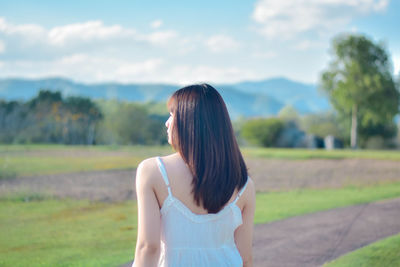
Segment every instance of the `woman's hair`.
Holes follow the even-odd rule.
[[[180,153],[190,170],[193,176],[192,184],[195,202],[199,205],[201,204],[209,213],[215,213],[221,210],[224,205],[229,201],[235,189],[239,190],[243,187],[247,180],[247,169],[236,140],[226,106],[220,94],[211,86],[206,84],[188,86],[177,90],[170,98],[168,102],[168,108],[174,117],[172,124],[171,136],[173,148]]]

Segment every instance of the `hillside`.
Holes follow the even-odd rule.
[[[275,78],[262,81],[250,81],[226,85],[215,85],[225,100],[232,118],[234,119],[240,116],[249,117],[275,115],[286,105],[291,105],[297,109],[301,114],[323,111],[329,109],[329,104],[325,96],[319,95],[315,86],[301,83],[282,78]],[[9,78],[11,79],[0,79],[0,98],[8,100],[26,100],[32,98],[38,93],[40,89],[57,90],[61,91],[64,96],[72,95],[76,95],[98,99],[109,99],[116,98],[121,100],[143,102],[165,102],[171,94],[181,86],[176,85],[160,84],[129,84],[109,83],[87,84],[77,82],[63,78],[29,79]]]

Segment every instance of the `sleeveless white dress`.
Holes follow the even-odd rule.
[[[165,200],[161,208],[161,251],[158,266],[179,267],[206,267],[243,266],[243,262],[235,243],[234,234],[236,228],[242,224],[242,213],[236,203],[246,188],[248,180],[233,202],[226,205],[222,210],[217,213],[209,214],[195,214],[178,199],[173,196],[171,190],[169,183],[168,176],[161,158],[157,157],[157,163],[168,190],[168,196]],[[131,266],[134,267],[135,263]]]
[[[229,203],[220,211],[214,214],[195,214],[178,199],[173,196],[171,190],[166,170],[161,159],[157,157],[157,163],[168,190],[168,196],[165,200],[161,208],[161,252],[158,266],[181,267],[206,267],[243,266],[243,262],[234,241],[234,232],[236,228],[242,224],[242,216],[240,208],[235,204],[247,186],[248,180],[233,202]]]

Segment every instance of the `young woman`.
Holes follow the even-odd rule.
[[[226,106],[220,94],[211,86],[207,84],[186,86],[173,94],[168,102],[170,117],[166,122],[168,141],[177,152],[168,156],[147,159],[140,163],[137,170],[136,187],[138,206],[138,232],[134,266],[179,266],[252,266],[252,240],[255,203],[255,193],[254,184],[247,174],[247,169],[236,140]]]

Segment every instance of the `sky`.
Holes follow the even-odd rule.
[[[364,34],[376,42],[382,43],[391,57],[393,74],[398,75],[400,71],[400,36],[398,29],[400,22],[400,0],[269,0],[247,1],[242,0],[194,1],[159,0],[155,1],[122,0],[106,1],[102,0],[60,1],[49,0],[23,1],[0,0],[0,78],[25,78],[65,77],[79,82],[92,83],[106,82],[187,84],[201,82],[226,83],[282,77],[297,81],[313,84],[318,83],[322,71],[326,69],[332,58],[331,40],[339,34],[348,33]]]

